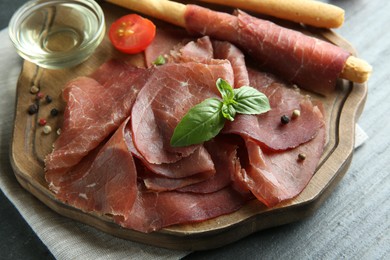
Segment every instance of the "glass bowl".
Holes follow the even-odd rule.
[[[103,12],[100,6],[93,0],[36,0],[28,2],[18,9],[10,20],[9,27],[9,35],[19,55],[25,59],[34,63],[41,67],[51,69],[60,69],[74,66],[86,60],[94,51],[104,38],[105,30],[105,21]]]

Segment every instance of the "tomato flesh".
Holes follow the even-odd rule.
[[[116,49],[125,53],[132,54],[138,53],[146,49],[153,40],[155,36],[156,31],[156,27],[151,21],[136,14],[130,14],[120,18],[111,24],[109,32],[109,37],[111,42]]]

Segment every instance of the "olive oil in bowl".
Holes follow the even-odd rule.
[[[101,42],[104,37],[105,29],[104,15],[99,5],[93,0],[53,0],[49,1],[32,1],[28,2],[24,5],[15,13],[10,22],[9,31],[10,37],[20,56],[44,68],[56,69],[74,66],[82,62],[87,59]]]

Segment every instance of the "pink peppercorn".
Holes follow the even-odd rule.
[[[42,118],[41,119],[40,118],[38,122],[40,126],[42,126],[46,125],[47,121],[46,119]]]
[[[43,98],[44,96],[45,95],[41,92],[38,92],[36,95],[36,99],[39,100]]]

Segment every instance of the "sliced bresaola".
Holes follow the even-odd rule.
[[[145,184],[145,186],[150,190],[159,191],[174,190],[189,185],[203,181],[209,178],[215,174],[215,168],[211,157],[207,150],[202,146],[201,146],[188,156],[174,163],[152,164],[146,161],[134,146],[130,128],[126,128],[125,133],[125,138],[128,148],[135,157],[139,159],[143,166],[138,174]]]
[[[229,42],[225,41],[212,41],[214,52],[214,59],[227,59],[231,63],[234,73],[234,88],[238,88],[242,86],[249,86],[249,79],[248,72],[245,61],[245,57],[241,50],[234,45]]]
[[[250,77],[250,85],[262,92],[268,97],[270,104],[271,110],[266,113],[259,115],[237,115],[234,121],[226,123],[223,132],[238,134],[245,138],[250,138],[266,146],[272,150],[282,150],[294,148],[314,138],[317,134],[319,130],[324,124],[324,118],[320,109],[311,102],[310,98],[301,94],[298,89],[290,88],[287,85],[280,82],[273,81],[267,74],[251,70]],[[281,117],[285,115],[291,118],[290,122],[286,124],[281,123]],[[300,110],[300,116],[292,117],[294,110]]]
[[[215,171],[204,172],[200,172],[194,175],[191,175],[187,177],[179,178],[171,179],[173,178],[162,177],[157,175],[149,170],[145,169],[144,168],[144,172],[140,173],[140,176],[146,188],[151,191],[159,192],[166,191],[179,190],[182,188],[206,181],[215,175]]]
[[[246,186],[256,197],[259,200],[269,207],[274,206],[282,201],[293,198],[299,194],[306,186],[314,173],[324,149],[326,137],[326,129],[322,126],[317,136],[312,140],[299,146],[299,147],[281,152],[275,152],[261,149],[260,145],[252,140],[247,138],[245,142],[248,153],[249,165],[245,171],[241,171],[241,176],[235,180],[241,182],[240,186]],[[306,159],[300,159],[299,154],[306,155]]]
[[[89,76],[98,82],[106,88],[113,90],[118,90],[118,98],[121,93],[119,93],[119,89],[123,89],[129,91],[138,91],[142,86],[143,82],[142,78],[147,76],[148,71],[145,69],[144,64],[138,64],[138,58],[132,59],[125,57],[121,59],[111,59],[102,64],[102,65]]]
[[[234,175],[241,170],[241,166],[237,154],[237,145],[229,143],[228,140],[220,137],[217,137],[205,143],[205,147],[210,154],[214,163],[215,167],[216,173],[208,179],[202,182],[195,184],[189,185],[178,190],[182,192],[205,193],[203,194],[215,192],[231,184]]]
[[[169,28],[159,29],[157,28],[156,34],[154,39],[152,43],[144,50],[145,60],[147,67],[151,67],[156,59],[161,55],[166,58],[167,55],[178,46],[182,46],[190,41],[190,38],[186,31],[181,29],[175,29]]]
[[[128,121],[126,119],[109,140],[90,153],[79,163],[64,175],[61,182],[57,186],[52,188],[55,192],[58,199],[84,211],[89,212],[95,212],[99,214],[117,215],[126,219],[137,197],[137,173],[133,158],[127,146],[124,136],[124,130]]]
[[[237,154],[237,145],[229,143],[227,139],[217,137],[205,143],[204,145],[211,156],[213,164],[215,167],[215,173],[204,177],[204,173],[190,176],[190,177],[175,179],[170,178],[154,177],[151,174],[143,179],[145,185],[149,190],[160,191],[176,190],[182,192],[203,193],[203,194],[215,192],[231,184],[233,176],[239,173],[236,173],[241,170],[241,168]],[[185,158],[181,160],[187,159]]]
[[[208,64],[204,64],[195,62],[181,63],[182,64],[170,63],[165,65],[152,68],[152,72],[147,82],[139,93],[133,107],[131,116],[133,139],[135,147],[139,152],[148,162],[153,164],[172,163],[188,156],[195,151],[198,147],[197,145],[175,148],[170,145],[170,140],[172,136],[174,129],[183,116],[187,113],[190,108],[208,98],[220,96],[214,82],[219,78],[223,78],[230,83],[234,81],[232,69],[228,61],[218,60],[213,60]]]
[[[126,228],[133,229],[142,232],[150,232],[158,230],[165,227],[177,224],[186,224],[203,221],[223,215],[231,213],[241,208],[248,199],[248,195],[242,195],[229,186],[216,192],[207,194],[191,193],[184,193],[175,191],[157,192],[152,192],[139,185],[137,198],[131,210],[128,214],[126,220],[122,217],[114,217],[115,222]]]
[[[214,164],[209,153],[203,146],[199,146],[193,153],[186,157],[176,162],[172,163],[152,164],[147,161],[137,150],[134,145],[133,140],[131,135],[131,131],[126,131],[126,141],[129,148],[133,155],[140,160],[145,167],[158,176],[162,177],[166,177],[172,179],[178,179],[188,177],[198,173],[207,172],[211,174],[215,172]]]
[[[295,83],[304,88],[321,93],[328,93],[334,89],[336,81],[344,67],[346,61],[350,54],[346,51],[332,44],[277,25],[271,22],[253,17],[241,11],[237,11],[236,15],[232,15],[215,11],[194,5],[187,5],[185,17],[186,27],[189,31],[198,33],[209,36],[216,39],[228,41],[238,46],[249,53],[261,67],[271,71],[291,82]]]
[[[170,60],[177,63],[182,62],[180,63],[187,62],[195,62],[208,63],[212,59],[214,55],[214,51],[212,43],[208,35],[203,37],[196,39],[198,40],[191,41],[186,44],[175,50],[171,51],[170,55],[171,59]]]
[[[56,197],[60,200],[83,211],[112,216],[116,222],[126,228],[130,228],[143,232],[151,232],[175,224],[191,223],[205,220],[234,212],[241,207],[248,198],[248,196],[235,191],[230,187],[226,187],[216,192],[207,195],[199,194],[175,192],[155,192],[145,189],[137,180],[138,176],[132,155],[126,141],[126,126],[128,122],[127,119],[106,143],[91,152],[65,176],[60,186],[55,188]]]
[[[61,134],[54,143],[54,150],[45,159],[46,178],[49,183],[56,181],[56,172],[63,172],[76,164],[93,149],[97,146],[118,127],[129,114],[137,94],[143,85],[147,74],[146,70],[118,63],[114,61],[110,61],[95,72],[95,75],[101,75],[98,73],[111,76],[107,77],[94,79],[90,77],[79,77],[69,82],[65,87],[63,91],[63,97],[66,103],[64,114],[64,119],[61,129]],[[109,109],[106,104],[110,104]]]
[[[217,59],[228,60],[232,67],[234,75],[234,82],[233,86],[237,88],[249,84],[248,72],[246,67],[244,54],[234,45],[229,42],[225,41],[219,41],[211,40],[208,36],[204,36],[188,43],[180,48],[176,50],[171,52],[171,61],[179,63],[192,61],[197,62],[208,63],[212,59]]]

